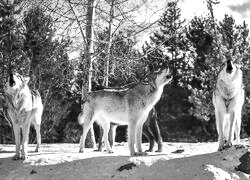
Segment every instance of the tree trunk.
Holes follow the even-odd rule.
[[[36,57],[33,57],[30,63],[30,67],[29,74],[30,79],[31,89],[35,89],[36,90],[40,89],[40,67],[38,63],[39,62]]]
[[[87,93],[92,91],[92,87],[93,67],[94,55],[93,57],[94,52],[93,43],[94,36],[93,31],[93,23],[95,15],[95,0],[88,0],[87,3],[87,7],[86,26],[86,43],[85,54],[84,52],[87,61],[86,64],[87,65],[86,69],[90,70],[88,72],[88,82],[86,82],[87,79],[85,78],[83,79],[82,90],[82,102],[85,102]],[[89,144],[93,146],[95,149],[96,145],[95,137],[94,133],[93,126],[91,126],[90,131],[92,133],[89,133],[88,132],[86,145],[89,146]]]
[[[2,68],[2,74],[1,83],[1,87],[0,88],[3,89],[4,85],[5,69],[5,58],[1,52],[0,56],[1,54],[2,63],[3,61]]]
[[[82,101],[80,102],[85,102],[87,93],[91,91],[92,87],[91,82],[92,82],[93,66],[93,55],[94,51],[93,46],[93,22],[95,14],[95,0],[88,0],[87,3],[86,27],[86,32],[85,30],[86,35],[84,35],[84,32],[79,19],[76,13],[75,12],[70,0],[68,0],[68,3],[72,12],[76,19],[82,38],[83,42],[85,45],[84,50],[84,54],[82,57],[82,65],[86,64],[84,65],[86,66],[82,66],[82,72],[86,71],[84,70],[88,70],[88,74],[83,75],[82,80],[83,81],[82,86],[82,98],[81,96]],[[94,132],[93,126],[91,126],[90,132],[88,132],[86,139],[86,146],[84,147],[96,147],[95,137]],[[81,103],[81,105],[81,110],[83,107]],[[86,59],[86,62],[83,61]]]
[[[114,12],[114,0],[111,0],[110,5],[109,21],[108,36],[108,40],[107,38],[108,43],[107,54],[107,58],[105,62],[105,73],[104,77],[103,86],[108,87],[109,85],[109,70],[111,54],[109,53],[111,53],[112,37],[112,27]]]

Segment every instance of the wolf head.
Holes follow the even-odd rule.
[[[227,58],[227,59],[223,64],[223,71],[227,73],[228,74],[233,74],[237,69],[236,65],[235,65],[231,59],[232,58]]]
[[[226,72],[231,74],[234,68],[233,69],[233,65],[230,59],[228,61],[227,59],[226,66]]]
[[[17,92],[15,91],[19,91],[26,86],[29,81],[30,78],[28,77],[24,77],[18,73],[14,72],[16,73],[10,73],[8,77],[7,81],[5,85],[5,90],[6,92],[11,94],[12,93]]]
[[[156,77],[155,82],[157,86],[158,87],[162,86],[163,84],[163,86],[168,83],[172,80],[172,77],[169,71],[169,69],[163,69],[159,70],[156,74]]]
[[[238,64],[236,64],[230,59],[232,58],[229,58],[222,64],[221,69],[218,76],[218,82],[222,80],[224,83],[228,84],[232,84],[233,80],[235,82],[237,81],[238,83],[236,84],[242,84],[242,72]]]

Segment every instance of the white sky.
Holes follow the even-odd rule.
[[[214,6],[214,15],[216,19],[221,20],[223,19],[225,14],[228,14],[233,16],[236,21],[237,24],[242,24],[244,19],[248,25],[249,23],[250,25],[250,0],[220,0],[219,4]],[[194,15],[199,16],[203,14],[205,15],[208,14],[207,5],[205,0],[182,0],[184,1],[180,4],[182,16],[188,19],[192,18]]]
[[[236,24],[243,24],[244,19],[249,26],[250,24],[250,0],[220,0],[220,4],[214,5],[214,13],[215,19],[219,20],[219,21],[223,19],[225,15],[225,14],[232,15],[236,22]],[[207,16],[209,13],[207,6],[206,0],[180,0],[180,2],[179,6],[181,9],[181,15],[183,19],[186,19],[186,23],[190,22],[191,19],[195,16]],[[150,10],[154,12],[156,8],[157,9],[159,10],[155,13],[148,13],[147,10],[144,16],[139,15],[138,20],[141,19],[141,21],[146,20],[152,22],[158,20],[160,16],[161,16],[165,9],[164,7],[168,1],[166,0],[148,0],[149,4],[152,4]],[[149,40],[149,36],[154,29],[156,27],[152,27],[148,32],[148,33],[141,34],[140,38],[141,40],[137,45],[139,49],[144,43],[144,42]]]
[[[216,19],[221,20],[223,19],[225,14],[232,15],[236,21],[237,24],[242,24],[243,20],[245,20],[247,24],[250,24],[250,0],[219,0],[220,4],[214,5],[214,15]],[[168,1],[169,0],[149,0],[147,1],[147,5],[146,7],[142,7],[134,21],[140,22],[138,21],[148,21],[152,22],[158,20],[160,16],[161,16],[165,9],[165,6]],[[179,0],[179,6],[181,9],[182,18],[184,18],[188,20],[190,20],[195,16],[201,16],[201,15],[205,16],[209,14],[209,12],[207,8],[207,5],[206,0]]]
[[[244,19],[249,26],[250,24],[250,0],[218,0],[221,2],[217,5],[214,5],[214,15],[216,19],[220,21],[224,18],[225,14],[232,15],[235,20],[236,20],[236,24],[242,24]],[[142,22],[146,21],[149,22],[153,22],[159,19],[159,18],[165,10],[165,6],[168,0],[148,0],[147,6],[140,9],[137,13],[137,15],[134,20],[137,22]],[[181,8],[181,12],[182,18],[186,19],[187,24],[194,16],[205,16],[209,14],[207,6],[206,0],[180,0],[179,8]],[[145,41],[149,40],[150,32],[154,31],[154,27],[153,27],[147,31],[140,34],[140,41],[137,46],[139,48],[143,45]]]

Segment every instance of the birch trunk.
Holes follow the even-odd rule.
[[[93,67],[94,55],[93,57],[94,51],[93,44],[94,36],[93,31],[95,12],[95,0],[88,0],[87,3],[86,30],[86,43],[85,54],[87,62],[88,76],[88,84],[86,81],[82,86],[82,101],[84,102],[86,98],[87,93],[91,91],[92,89],[92,81],[93,71]],[[90,129],[90,136],[92,140],[92,142],[93,148],[96,148],[96,144],[93,126],[93,124]],[[83,79],[83,83],[85,81],[87,79]]]
[[[75,12],[70,0],[68,0],[69,6],[75,17],[80,30],[83,41],[85,45],[84,50],[84,57],[82,57],[82,64],[83,64],[87,65],[81,70],[83,71],[87,69],[88,71],[87,77],[85,76],[82,77],[82,82],[83,80],[82,87],[82,98],[81,96],[82,101],[80,102],[85,102],[87,93],[91,91],[92,87],[91,82],[92,82],[93,70],[93,62],[94,58],[93,55],[94,51],[93,46],[93,38],[94,40],[93,31],[93,24],[95,13],[95,0],[87,0],[87,6],[86,23],[85,36],[83,29],[76,13]],[[96,144],[93,126],[91,126],[90,131],[90,132],[92,132],[87,134],[86,143],[86,147],[90,147],[91,146],[96,149]],[[86,62],[83,61],[86,60]]]
[[[108,87],[109,85],[109,69],[111,56],[110,52],[111,53],[112,37],[112,26],[114,14],[114,0],[110,0],[110,6],[109,19],[110,17],[109,21],[108,36],[108,41],[107,39],[108,43],[107,54],[107,58],[105,62],[105,73],[104,77],[103,86]]]

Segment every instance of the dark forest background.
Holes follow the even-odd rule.
[[[213,13],[213,7],[220,2],[207,0],[207,12],[190,20],[186,20],[181,17],[181,11],[178,1],[167,1],[163,12],[157,21],[140,29],[134,24],[133,16],[128,16],[130,12],[136,13],[139,6],[128,7],[125,3],[130,1],[119,1],[109,0],[95,6],[95,13],[92,19],[95,24],[92,29],[94,36],[88,39],[88,26],[90,22],[88,18],[89,7],[94,0],[83,1],[77,0],[45,1],[36,1],[32,2],[19,0],[12,1],[0,0],[0,90],[2,94],[8,73],[14,69],[20,73],[31,77],[30,88],[38,89],[42,96],[44,107],[41,129],[42,143],[64,142],[71,143],[78,143],[83,129],[77,122],[77,117],[80,112],[82,94],[84,86],[94,90],[105,87],[121,87],[127,84],[137,82],[149,71],[153,71],[160,63],[167,63],[173,74],[172,84],[166,85],[160,101],[156,105],[157,116],[162,136],[164,141],[184,142],[213,141],[217,139],[214,111],[212,103],[212,94],[217,74],[223,61],[229,57],[233,59],[235,63],[240,64],[243,72],[246,95],[245,102],[242,113],[242,124],[241,139],[250,136],[249,105],[250,81],[250,68],[249,61],[250,57],[249,34],[248,25],[244,21],[240,24],[236,24],[234,17],[226,13],[223,20],[217,20]],[[13,136],[10,123],[0,116],[0,143],[13,143]],[[116,141],[126,141],[126,128],[120,126],[117,130]],[[149,34],[150,41],[141,42],[141,34]],[[35,134],[32,128],[30,142],[35,142]],[[72,57],[74,51],[79,52],[80,56]],[[89,51],[90,40],[92,43],[92,51]],[[138,43],[143,43],[143,46],[137,47]],[[98,135],[98,129],[96,124],[95,129]]]

